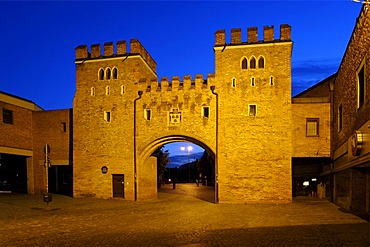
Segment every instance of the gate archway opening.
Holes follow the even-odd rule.
[[[212,202],[216,202],[217,193],[215,183],[216,179],[215,160],[215,153],[206,145],[198,140],[189,137],[179,136],[171,136],[162,138],[151,143],[146,147],[144,151],[139,157],[145,163],[149,163],[150,158],[156,157],[157,167],[156,171],[157,187],[157,196],[165,193],[180,194],[178,195],[195,197],[201,200]],[[170,161],[165,169],[161,169],[161,163],[165,157],[167,155]]]

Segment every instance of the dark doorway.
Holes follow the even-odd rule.
[[[23,193],[27,194],[27,164],[25,156],[6,154],[0,154],[0,191],[9,192]]]
[[[120,198],[124,198],[124,174],[114,174],[113,177],[113,197]]]
[[[49,192],[52,193],[65,195],[70,196],[72,196],[72,176],[73,178],[72,171],[72,166],[68,165],[53,165],[49,168],[48,175],[48,179]]]

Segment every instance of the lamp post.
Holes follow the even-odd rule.
[[[183,151],[187,150],[188,152],[188,182],[190,182],[190,152],[192,151],[193,147],[189,145],[189,147],[188,145],[186,149],[184,146],[181,146],[181,150]]]

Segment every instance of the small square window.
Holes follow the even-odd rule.
[[[149,121],[151,120],[151,110],[149,109],[145,109],[144,112],[144,118]]]
[[[111,112],[107,111],[105,111],[104,114],[104,120],[107,122],[111,122]]]
[[[209,106],[206,106],[202,107],[202,116],[205,118],[209,118],[210,116],[210,107]]]
[[[257,110],[257,106],[253,104],[251,104],[250,106],[249,104],[248,111],[248,115],[251,116],[256,116]]]
[[[319,119],[315,119],[317,118],[313,119],[306,119],[306,136],[309,137],[319,136]]]
[[[13,111],[5,109],[3,109],[3,123],[12,124],[13,124]]]

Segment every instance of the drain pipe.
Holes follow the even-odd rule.
[[[218,93],[215,92],[215,86],[211,86],[210,89],[212,92],[216,97],[216,147],[215,164],[215,202],[216,204],[219,203],[218,192],[218,133],[218,117],[219,113],[218,106]]]
[[[140,90],[139,92],[138,90],[138,95],[139,97],[134,100],[134,198],[136,202],[137,200],[137,156],[136,151],[137,147],[136,142],[136,101],[140,99],[143,93],[144,92]]]

